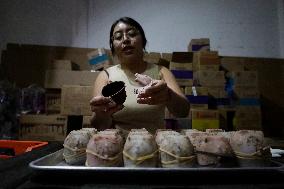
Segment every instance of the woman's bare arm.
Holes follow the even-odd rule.
[[[171,71],[164,67],[162,67],[160,71],[162,79],[165,81],[169,89],[169,93],[170,97],[166,105],[168,109],[174,116],[179,117],[185,117],[189,115],[190,105],[186,97],[182,92],[178,84],[177,83],[175,78]]]

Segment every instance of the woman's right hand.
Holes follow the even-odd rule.
[[[92,98],[90,102],[91,110],[91,111],[96,113],[97,114],[102,114],[111,116],[114,113],[124,108],[124,106],[122,105],[117,105],[110,97],[106,97],[99,95],[101,96],[96,96]]]

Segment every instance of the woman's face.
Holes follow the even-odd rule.
[[[122,22],[119,22],[115,27],[114,29],[112,38],[113,42],[114,51],[118,58],[122,61],[126,60],[130,58],[136,58],[140,56],[143,57],[143,44],[142,37],[138,30],[132,26],[129,25]]]

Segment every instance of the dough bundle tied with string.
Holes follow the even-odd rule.
[[[122,153],[123,145],[124,141],[119,132],[119,130],[115,129],[106,129],[108,130],[101,131],[96,134],[90,139],[86,150],[87,156],[85,165],[87,166],[94,167],[92,166],[99,167],[118,167],[123,166]]]
[[[124,166],[127,167],[157,167],[158,159],[158,149],[155,141],[153,135],[143,128],[144,129],[132,129],[129,133],[126,140],[123,151]]]
[[[180,167],[193,167],[195,163],[196,157],[194,154],[194,150],[193,146],[190,141],[186,136],[174,131],[161,130],[157,132],[156,137],[156,141],[159,147],[159,153],[160,157],[161,167],[169,168]]]
[[[74,130],[69,133],[65,139],[63,144],[64,148],[63,153],[63,157],[66,162],[67,163],[73,165],[83,165],[86,159],[86,148],[90,138],[93,137],[91,136],[97,132],[98,131],[94,128],[84,128],[79,130]]]

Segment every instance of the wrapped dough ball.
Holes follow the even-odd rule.
[[[181,134],[186,135],[193,133],[205,133],[205,132],[195,129],[182,129],[181,132]]]
[[[225,137],[230,143],[231,137],[235,132],[236,131],[228,131],[226,132],[218,132],[217,134],[218,136],[222,136]]]
[[[65,139],[63,144],[64,148],[63,153],[63,157],[66,162],[67,163],[73,165],[83,165],[86,159],[86,148],[89,141],[93,133],[96,133],[96,129],[91,129],[91,128],[88,130],[74,130],[69,133]]]
[[[265,145],[264,136],[264,135],[262,131],[250,130],[241,130],[234,132],[231,136],[230,143],[235,154],[238,159],[239,164],[242,166],[262,166],[267,163],[266,160],[267,160],[271,157],[270,148],[266,143]]]
[[[158,151],[156,143],[152,134],[151,134],[145,129],[132,129],[129,133],[126,140],[123,151],[124,166],[127,167],[155,167],[157,166],[158,158]]]
[[[215,134],[220,132],[224,132],[224,130],[220,129],[206,129],[206,131],[204,132],[209,133]]]
[[[151,78],[150,76],[142,74],[136,73],[135,76],[135,81],[137,81],[142,87],[141,86],[138,90],[138,93],[144,93],[146,89],[153,85],[158,81],[156,80]]]
[[[137,73],[135,75],[136,78],[134,79],[141,84],[143,86],[145,86],[150,85],[153,80],[150,76]]]
[[[192,167],[195,165],[195,161],[196,157],[195,158],[193,146],[189,140],[186,136],[179,134],[181,133],[172,132],[172,133],[165,134],[159,136],[163,139],[157,139],[160,140],[159,145],[160,158],[161,162],[161,166],[165,168],[182,167]]]
[[[200,144],[202,141],[204,136],[209,136],[209,133],[203,132],[198,130],[192,129],[185,129],[187,130],[182,130],[182,132],[181,133],[188,137],[188,138],[192,144],[194,148],[195,150],[196,148],[196,146]]]
[[[98,167],[123,166],[122,155],[123,143],[123,139],[120,135],[118,130],[116,129],[106,129],[108,130],[101,131],[96,134],[95,133],[91,139],[90,139],[86,149],[87,157],[85,165],[87,166],[94,167],[92,166]]]
[[[164,138],[168,135],[179,135],[181,134],[173,130],[169,129],[157,129],[156,132],[155,136],[155,140],[158,146],[159,146]]]
[[[84,132],[85,130],[90,136],[91,139],[92,135],[96,134],[97,133],[97,129],[95,128],[83,128],[79,130]]]
[[[206,129],[206,133],[210,133],[208,134],[213,135],[222,136],[228,139],[229,141],[231,137],[231,135],[236,131],[231,131],[227,132],[221,129]]]
[[[233,153],[230,145],[228,140],[225,137],[221,136],[214,135],[212,136],[202,136],[202,138],[199,142],[196,147],[197,157],[198,164],[204,166],[213,165],[217,165],[220,161],[222,157],[228,157],[232,156]]]

